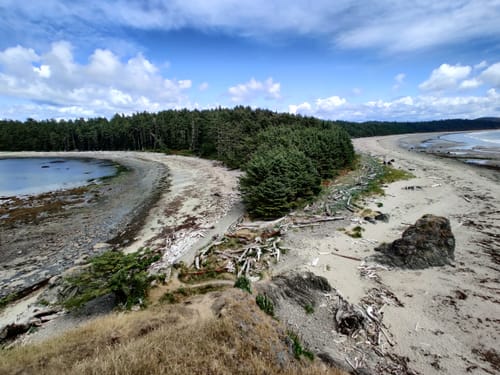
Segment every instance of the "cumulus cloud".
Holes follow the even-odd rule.
[[[296,105],[289,105],[289,112],[293,114],[308,113],[312,111],[312,107],[310,103],[306,102]]]
[[[53,43],[49,51],[40,54],[29,48],[18,46],[0,51],[0,94],[12,98],[20,98],[49,106],[51,111],[77,116],[83,114],[101,114],[126,113],[145,110],[156,111],[165,108],[175,108],[187,106],[188,100],[185,91],[193,86],[191,80],[171,80],[163,77],[159,72],[158,68],[141,54],[124,61],[108,49],[97,49],[89,56],[87,64],[79,64],[74,61],[71,43],[63,42]]]
[[[470,66],[452,65],[447,64],[443,64],[438,68],[433,70],[429,79],[428,79],[419,85],[419,89],[426,91],[443,91],[448,89],[452,89],[457,87],[459,82],[468,77],[472,69]]]
[[[484,96],[436,96],[432,95],[406,96],[390,100],[376,100],[360,103],[345,102],[340,106],[335,106],[328,109],[317,105],[327,99],[317,99],[314,106],[301,104],[289,106],[289,113],[316,116],[327,119],[334,119],[357,121],[382,120],[411,121],[429,120],[443,118],[476,118],[486,116],[500,116],[498,105],[500,98],[500,93],[491,87]]]
[[[281,98],[280,89],[281,91],[281,86],[279,82],[274,82],[272,77],[271,77],[264,81],[258,81],[252,78],[247,82],[238,84],[229,88],[228,92],[232,101],[236,103],[247,104],[260,97],[263,97],[268,100],[275,100]]]
[[[342,0],[338,1],[320,0],[315,1],[261,0],[246,1],[236,0],[157,0],[153,1],[95,0],[73,0],[70,5],[64,0],[44,0],[44,6],[34,7],[30,1],[4,0],[0,6],[0,11],[5,21],[0,27],[0,35],[8,35],[10,30],[15,35],[51,35],[56,30],[64,30],[64,35],[75,35],[81,40],[91,34],[100,32],[92,25],[106,25],[107,29],[113,27],[119,30],[124,27],[147,30],[178,30],[184,28],[219,32],[246,37],[268,39],[274,36],[304,36],[323,37],[344,48],[374,48],[392,51],[409,51],[463,42],[498,35],[498,23],[500,8],[499,0],[467,0],[458,2],[454,0],[406,2],[398,1],[361,2],[354,0]],[[108,32],[94,37],[99,38],[110,36]]]
[[[347,102],[347,100],[338,96],[333,96],[326,98],[322,99],[320,98],[316,100],[315,105],[316,103],[316,108],[321,111],[329,111],[334,109],[343,105]]]

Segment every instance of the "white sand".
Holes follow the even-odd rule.
[[[384,197],[369,198],[365,207],[391,214],[389,223],[370,224],[366,222],[360,225],[365,229],[362,239],[354,239],[326,225],[288,235],[287,245],[300,251],[293,252],[278,270],[296,269],[309,270],[323,276],[352,303],[358,303],[370,288],[379,286],[372,280],[360,277],[358,267],[360,262],[334,256],[331,252],[363,258],[374,253],[373,249],[379,242],[389,242],[400,237],[403,229],[426,213],[449,217],[456,240],[455,267],[448,266],[416,271],[404,270],[377,271],[382,283],[406,306],[400,307],[385,305],[384,310],[384,322],[396,344],[392,351],[410,358],[410,367],[424,374],[442,373],[447,374],[479,374],[496,373],[492,364],[484,361],[478,352],[493,349],[499,352],[500,332],[500,268],[476,241],[483,240],[498,253],[500,249],[500,191],[497,180],[491,179],[492,172],[469,166],[451,159],[443,159],[421,153],[407,151],[397,146],[401,138],[426,138],[425,134],[357,139],[353,141],[357,150],[387,159],[395,159],[394,167],[412,171],[416,178],[391,184],[387,189]],[[423,187],[418,190],[404,190],[403,187],[412,185]],[[465,294],[465,299],[458,298],[457,290]],[[316,266],[310,265],[314,258],[319,258]],[[376,201],[384,205],[377,208]],[[482,226],[470,225],[470,221]]]

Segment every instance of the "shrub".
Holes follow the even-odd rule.
[[[244,276],[240,276],[236,281],[234,285],[235,288],[238,288],[243,290],[246,291],[251,294],[252,293],[251,288],[251,284],[250,280],[246,277]]]
[[[134,305],[143,305],[153,277],[148,275],[147,268],[151,264],[159,259],[159,255],[155,254],[148,250],[127,254],[117,251],[108,251],[91,259],[89,267],[77,275],[66,279],[70,287],[75,289],[76,293],[64,302],[65,307],[70,308],[76,308],[97,297],[114,292],[118,302],[126,308],[129,308]]]

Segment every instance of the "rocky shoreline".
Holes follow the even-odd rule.
[[[127,157],[105,158],[126,167],[128,171],[96,184],[85,187],[0,202],[0,207],[11,212],[0,220],[0,299],[6,301],[27,295],[47,283],[50,278],[63,272],[69,268],[84,263],[86,259],[116,245],[123,245],[130,241],[142,225],[150,209],[156,202],[167,185],[168,169],[164,164]],[[25,215],[18,215],[17,220],[13,220],[14,213],[24,211]],[[63,156],[72,157],[71,153]]]

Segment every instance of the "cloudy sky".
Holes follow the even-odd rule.
[[[343,120],[415,120],[500,116],[500,0],[365,0],[43,0],[0,0],[0,118],[26,119],[90,117],[178,108],[209,108],[242,105]]]

